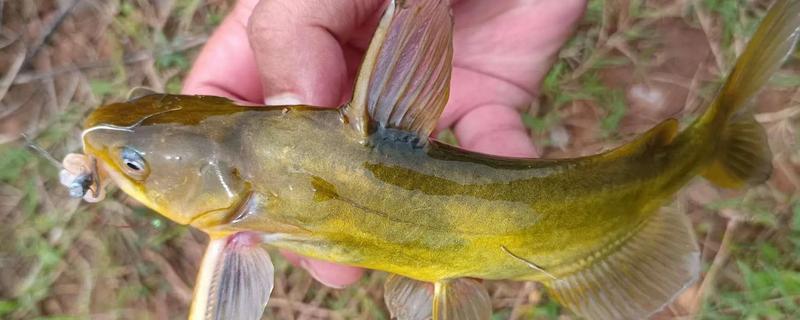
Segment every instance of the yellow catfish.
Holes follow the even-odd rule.
[[[686,216],[658,210],[684,185],[698,174],[725,188],[759,184],[769,177],[771,156],[764,131],[746,106],[795,46],[800,24],[800,2],[780,0],[772,7],[720,91],[703,115],[680,131],[676,119],[668,119],[627,144],[599,155],[555,160],[496,157],[463,150],[428,138],[447,101],[452,63],[452,21],[447,1],[405,0],[390,4],[381,20],[359,72],[352,101],[336,110],[301,106],[242,106],[220,97],[136,93],[130,101],[102,106],[89,116],[83,136],[86,167],[71,184],[78,194],[96,195],[108,180],[168,219],[203,230],[211,237],[197,280],[190,317],[196,319],[257,319],[262,315],[273,284],[273,268],[264,245],[275,246],[308,256],[391,273],[385,287],[385,299],[394,319],[488,319],[492,315],[489,295],[478,279],[540,280],[560,303],[582,317],[597,319],[642,319],[659,310],[697,279],[700,267],[698,248]]]

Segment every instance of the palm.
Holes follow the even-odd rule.
[[[565,37],[564,28],[551,22],[566,18],[559,16],[558,12],[547,11],[547,16],[542,16],[540,6],[535,1],[532,6],[509,2],[462,1],[454,7],[455,26],[454,43],[454,89],[458,90],[456,98],[474,103],[498,102],[511,106],[518,106],[528,104],[535,94],[541,79],[549,67],[551,58]],[[476,81],[465,82],[464,77],[474,77]],[[574,10],[568,10],[570,14],[574,15]],[[459,103],[454,107],[462,107]]]
[[[515,109],[526,106],[536,95],[541,81],[551,64],[551,60],[571,31],[570,27],[582,12],[583,0],[530,2],[510,1],[499,2],[479,1],[458,1],[452,6],[455,20],[454,37],[454,64],[449,103],[440,120],[439,130],[460,124],[455,133],[465,147],[484,152],[516,156],[534,156],[535,152],[522,128]],[[367,46],[373,30],[375,21],[369,21],[343,45],[342,52],[348,67],[348,82],[352,83],[359,61]],[[464,117],[472,112],[475,116],[475,120]],[[349,89],[341,100],[347,100]]]
[[[514,109],[527,106],[537,93],[541,80],[551,65],[551,61],[571,30],[570,26],[582,15],[583,1],[564,1],[516,2],[460,1],[453,6],[455,20],[454,49],[454,66],[450,101],[440,121],[440,129],[456,125],[456,134],[467,147],[481,151],[516,156],[533,156],[535,152],[523,130]]]

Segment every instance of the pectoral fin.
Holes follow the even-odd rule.
[[[273,287],[274,268],[267,252],[251,234],[240,234],[234,235],[212,240],[209,244],[203,259],[195,287],[193,301],[189,316],[192,320],[209,319],[260,319],[266,306]]]
[[[595,258],[589,258],[585,267],[571,274],[544,283],[553,297],[562,304],[581,316],[590,319],[643,319],[667,305],[680,293],[697,279],[699,272],[699,251],[692,231],[685,215],[671,212],[660,212],[651,218],[632,236],[606,253],[601,250]]]
[[[448,0],[425,1],[421,0],[392,1],[387,9],[374,35],[360,69],[352,100],[343,110],[349,122],[361,135],[366,136],[372,130],[369,126],[374,122],[380,126],[398,129],[414,133],[420,138],[421,143],[426,142],[447,101],[452,63],[452,22]]]
[[[435,283],[430,283],[411,279],[396,275],[390,275],[385,285],[385,300],[392,318],[400,320],[424,320],[428,319],[441,320],[484,320],[491,318],[491,300],[484,286],[476,280],[467,278],[440,281]]]

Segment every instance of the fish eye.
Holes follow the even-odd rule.
[[[132,148],[128,147],[123,147],[120,151],[120,159],[122,170],[128,175],[134,178],[139,179],[144,179],[149,172],[147,164],[142,156],[139,152]]]

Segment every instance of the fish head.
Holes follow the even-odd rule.
[[[98,108],[88,119],[82,136],[85,154],[93,163],[99,179],[108,179],[129,195],[164,216],[180,224],[190,224],[202,229],[212,227],[225,222],[248,192],[249,186],[240,175],[233,156],[220,140],[220,136],[231,130],[224,130],[222,125],[208,125],[209,119],[189,123],[186,119],[197,115],[198,110],[192,110],[192,99],[175,102],[175,97],[166,97],[174,101],[165,105],[163,99],[151,96],[131,102],[111,104]]]

